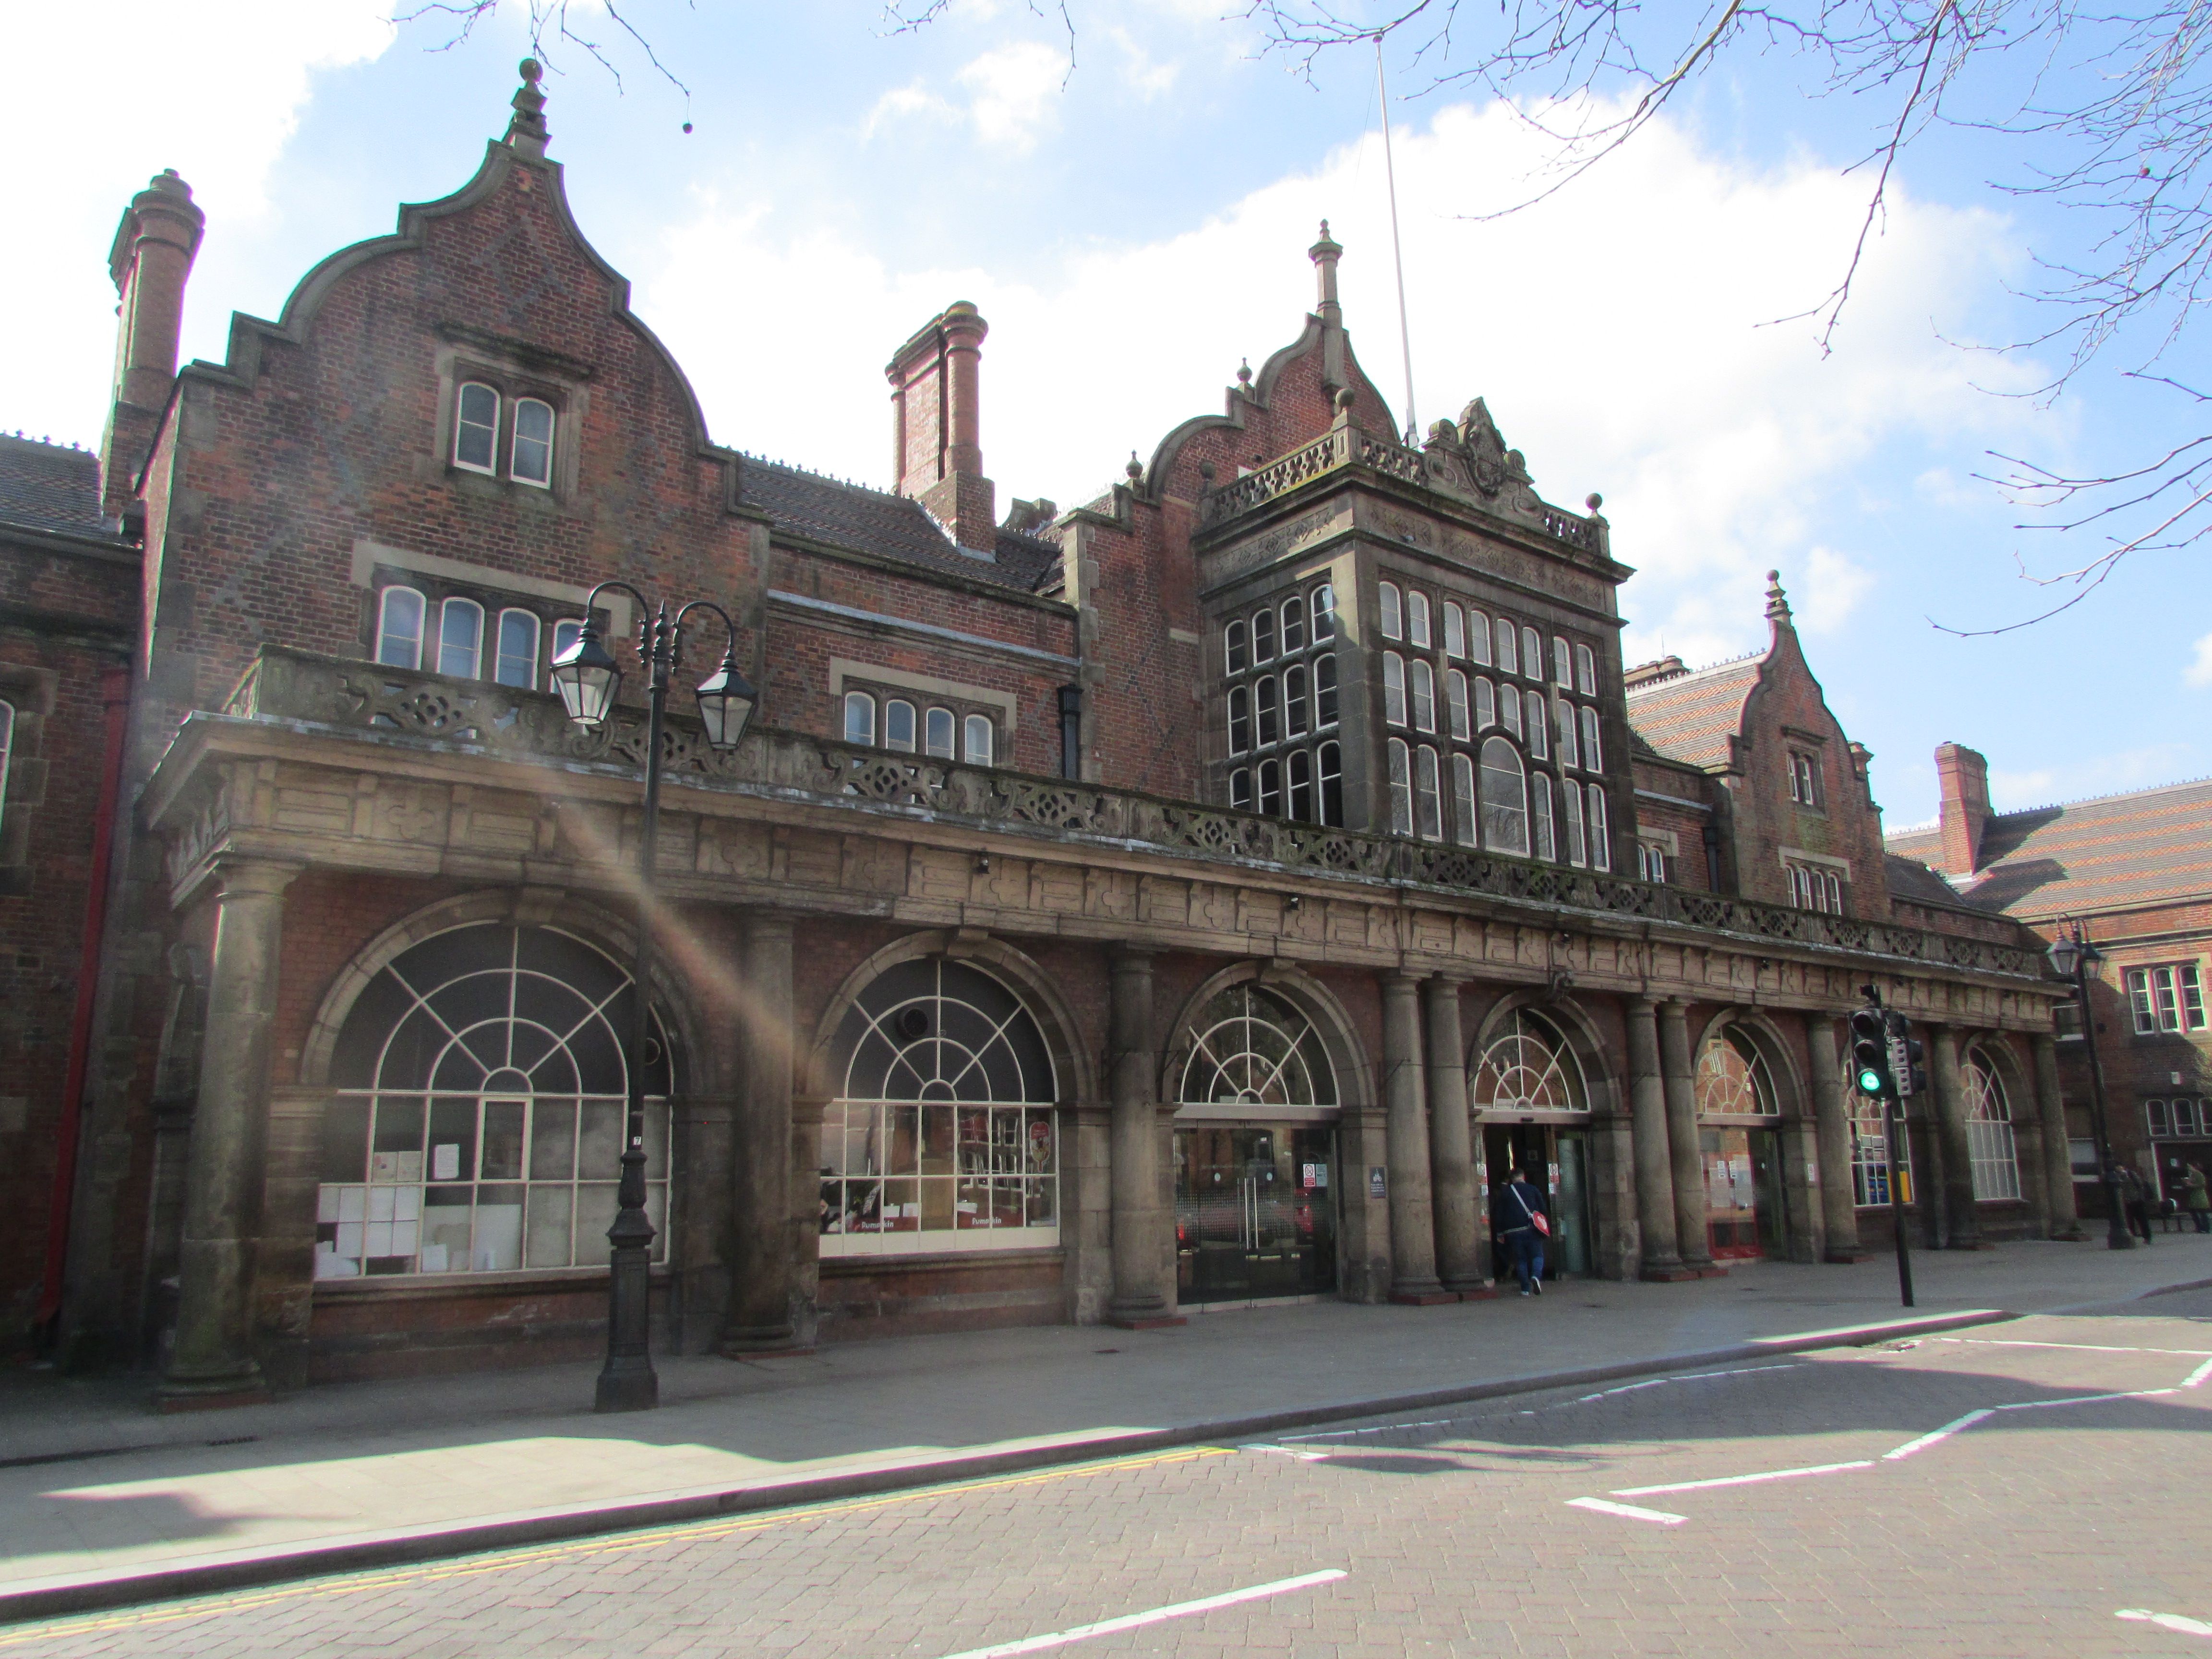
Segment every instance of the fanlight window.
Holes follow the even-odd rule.
[[[2014,1133],[2003,1087],[1992,1063],[1978,1049],[1970,1052],[1961,1067],[1973,1191],[1977,1201],[2018,1200],[2021,1195]]]
[[[325,1109],[315,1262],[316,1277],[479,1273],[605,1264],[625,1137],[632,985],[623,970],[590,945],[553,929],[482,923],[443,932],[410,947],[379,972],[362,992],[337,1036],[331,1069],[336,1090]],[[666,1257],[670,1064],[666,1036],[656,1018],[646,1079],[645,1153],[656,1261]]]
[[[1699,1049],[1695,1069],[1696,1108],[1701,1116],[1775,1116],[1779,1112],[1776,1091],[1765,1060],[1747,1036],[1731,1026],[1707,1036]]]
[[[1060,1233],[1055,1070],[1041,1028],[1012,990],[979,968],[941,957],[896,963],[872,982],[848,1013],[831,1047],[829,1076],[839,1096],[825,1108],[821,1134],[819,1225],[823,1255],[976,1250],[1055,1243]]]
[[[1503,1029],[1487,1044],[1472,1071],[1472,1094],[1477,1112],[1587,1111],[1589,1093],[1579,1064],[1556,1029],[1540,1016],[1516,1009]]]
[[[1249,1108],[1333,1107],[1339,1101],[1333,1066],[1319,1034],[1310,1020],[1285,1000],[1248,981],[1225,990],[1208,1003],[1189,1028],[1190,1052],[1184,1066],[1177,1099],[1183,1104],[1231,1104]]]

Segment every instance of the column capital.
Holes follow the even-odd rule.
[[[226,854],[211,861],[201,890],[217,899],[259,895],[274,896],[283,893],[307,867],[303,862]]]

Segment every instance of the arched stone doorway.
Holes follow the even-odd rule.
[[[1595,1153],[1590,1132],[1593,1093],[1578,1036],[1560,1008],[1511,1000],[1493,1012],[1478,1038],[1468,1066],[1469,1100],[1477,1127],[1478,1202],[1486,1218],[1490,1194],[1501,1190],[1513,1168],[1521,1167],[1546,1194],[1554,1231],[1547,1252],[1547,1276],[1597,1272],[1596,1219],[1593,1200]],[[1492,1243],[1492,1277],[1504,1277],[1507,1267]]]

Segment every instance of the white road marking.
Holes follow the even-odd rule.
[[[1951,1437],[1954,1434],[1993,1414],[1993,1408],[1978,1408],[1948,1424],[1882,1455],[1882,1462],[1893,1462],[1907,1458]]]
[[[1559,1402],[1540,1409],[1552,1410],[1598,1401],[1633,1391],[1691,1381],[1715,1379],[1802,1368],[1798,1363],[1794,1362],[1703,1373],[1695,1373],[1650,1379]],[[1279,1437],[1283,1444],[1357,1437],[1443,1426],[1480,1419],[1476,1414],[1449,1419],[1389,1424],[1352,1431],[1329,1431]],[[1536,1410],[1522,1409],[1518,1415],[1537,1415]]]
[[[1809,1466],[1724,1477],[1650,1486],[1628,1489],[1614,1489],[1613,1496],[1630,1497],[1740,1486],[1873,1468],[1873,1460],[1859,1460],[1820,1466]]]
[[[2118,1609],[2115,1616],[2124,1620],[2147,1622],[2175,1632],[2212,1638],[2212,1624],[2176,1614],[2155,1613],[2140,1609]]]
[[[1344,1570],[1328,1569],[1204,1598],[1170,1605],[1009,1643],[963,1651],[947,1659],[996,1659],[1048,1650],[1092,1638],[1118,1632],[1329,1583],[1347,1577]]]
[[[1328,1452],[1316,1450],[1306,1450],[1284,1445],[1262,1443],[1253,1443],[1243,1445],[1238,1449],[1244,1452],[1285,1456],[1301,1462],[1313,1462],[1326,1461],[1329,1455]]]
[[[2212,1351],[2036,1341],[2023,1340],[1966,1339],[1943,1337],[1936,1340],[1954,1345],[2045,1348],[2087,1352],[2155,1353],[2200,1358],[2212,1356]]]
[[[1993,1407],[1997,1411],[2048,1408],[2114,1400],[2158,1397],[2180,1391],[2176,1388],[2098,1394],[2051,1400],[2007,1403]]]
[[[2205,1364],[2200,1366],[2179,1386],[2185,1389],[2194,1389],[2201,1385],[2212,1372],[2212,1359],[2208,1359]]]
[[[1618,1516],[1669,1526],[1683,1524],[1688,1517],[1677,1514],[1612,1502],[1601,1498],[1586,1497],[1568,1500],[1568,1506]]]

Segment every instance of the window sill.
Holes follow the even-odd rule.
[[[353,1278],[325,1279],[312,1281],[316,1300],[373,1297],[420,1299],[433,1297],[505,1295],[530,1291],[589,1289],[607,1285],[611,1269],[595,1267],[560,1269],[530,1269],[485,1273],[385,1274]],[[665,1264],[650,1268],[651,1283],[659,1286],[671,1280],[672,1272]]]

